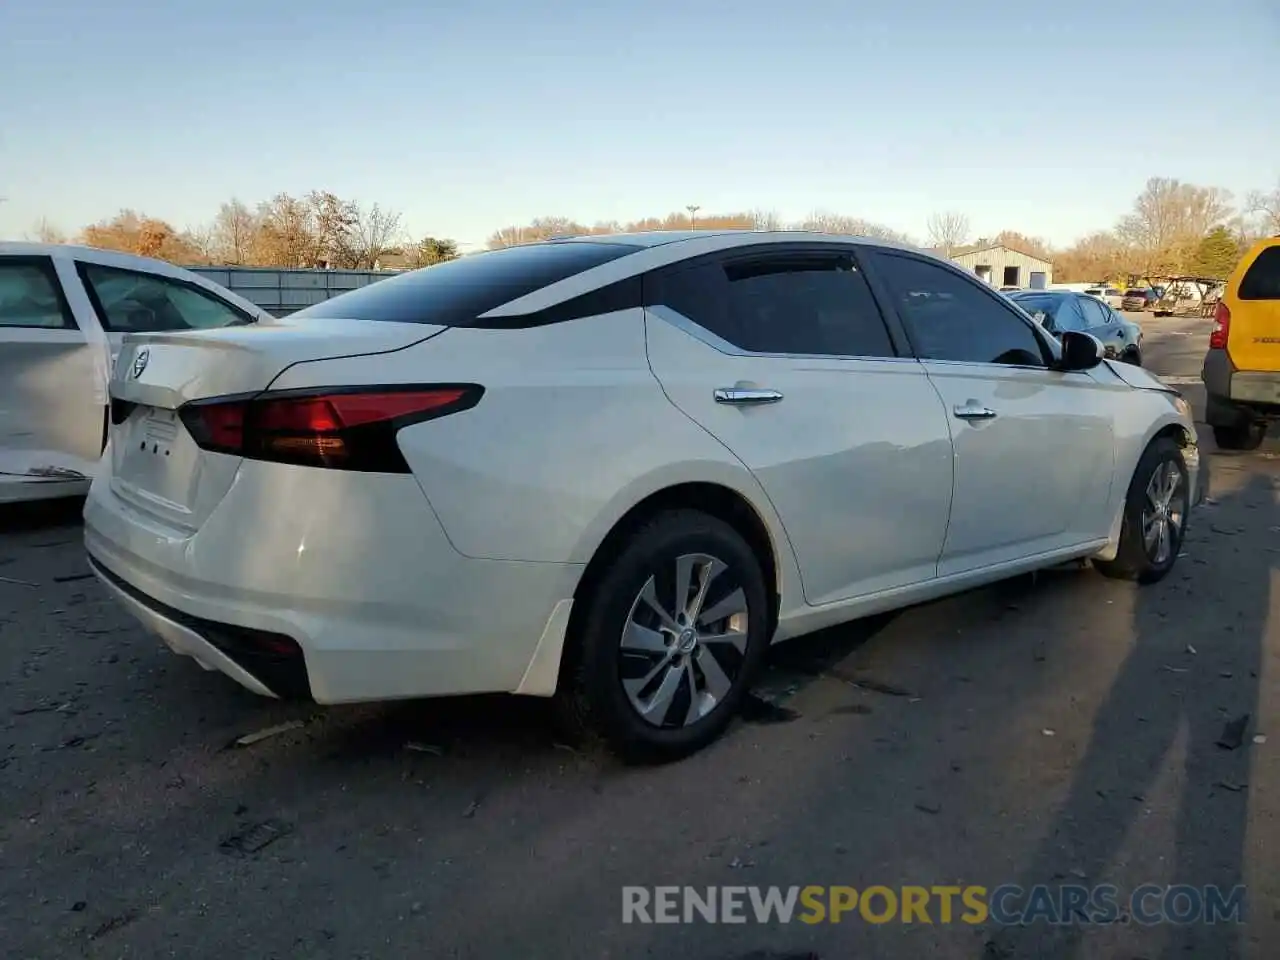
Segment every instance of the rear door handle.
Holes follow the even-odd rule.
[[[714,392],[714,398],[717,403],[736,405],[756,405],[776,403],[783,399],[783,394],[777,391],[768,389],[746,388],[735,387],[733,388],[717,388]]]
[[[985,420],[995,418],[997,414],[994,410],[982,405],[977,400],[968,400],[964,405],[956,405],[953,409],[954,417],[965,420]]]

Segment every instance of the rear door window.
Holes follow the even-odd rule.
[[[777,355],[805,355],[862,358],[888,358],[896,355],[889,333],[866,280],[849,253],[784,251],[711,262],[653,277],[646,285],[646,300],[653,305],[665,305],[737,348],[753,353]]]
[[[1242,300],[1280,300],[1280,246],[1272,246],[1264,249],[1249,267],[1241,281],[1238,296]]]
[[[56,329],[74,329],[76,325],[63,293],[51,260],[45,256],[28,258],[0,259],[0,327]]]
[[[579,241],[542,243],[511,247],[468,256],[384,279],[309,307],[292,315],[294,319],[333,318],[456,326],[471,325],[479,315],[542,288],[643,249],[631,244]]]
[[[78,269],[105,329],[112,332],[155,332],[175,330],[208,329],[249,323],[254,319],[203,289],[171,278],[80,262]]]

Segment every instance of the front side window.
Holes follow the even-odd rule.
[[[819,252],[769,254],[720,262],[709,262],[659,276],[647,283],[646,301],[666,305],[739,349],[759,353],[884,358],[896,356],[889,334],[866,280],[849,255]]]
[[[52,263],[48,258],[32,258],[22,260],[0,261],[0,327],[58,329],[74,328],[75,324],[61,291]]]
[[[178,281],[159,276],[86,263],[78,266],[82,279],[93,298],[105,329],[114,332],[150,332],[216,328],[251,322],[251,318],[213,295]]]
[[[875,258],[874,269],[882,277],[909,332],[915,350],[920,359],[1042,367],[1046,365],[1043,345],[1030,324],[1016,312],[1003,305],[997,297],[953,270],[913,257],[879,252]]]

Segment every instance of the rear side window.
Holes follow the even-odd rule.
[[[64,298],[52,264],[46,257],[16,260],[0,260],[0,327],[55,329],[70,329],[75,327],[72,316]]]
[[[1242,300],[1280,300],[1280,246],[1271,246],[1263,250],[1250,266],[1241,281],[1238,296]]]
[[[115,332],[151,332],[196,329],[209,329],[249,323],[251,318],[213,295],[184,282],[156,275],[80,262],[78,271],[90,294],[105,329]]]
[[[713,262],[661,276],[646,285],[648,303],[666,305],[739,349],[757,353],[883,358],[896,356],[889,334],[866,280],[848,255],[821,253],[779,253],[721,263]]]
[[[635,252],[639,247],[623,244],[583,242],[563,242],[516,246],[458,259],[374,282],[369,285],[322,302],[291,315],[295,318],[336,318],[465,327],[487,311],[549,285]]]

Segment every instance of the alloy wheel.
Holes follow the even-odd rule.
[[[1167,460],[1158,466],[1149,479],[1142,515],[1143,539],[1147,555],[1153,564],[1161,566],[1168,562],[1179,544],[1186,513],[1186,486],[1184,474],[1175,461]]]
[[[620,679],[632,707],[641,718],[655,727],[686,727],[709,715],[733,688],[743,669],[748,639],[748,611],[745,591],[726,563],[710,554],[693,553],[677,556],[673,568],[649,576],[633,602],[621,638]]]

